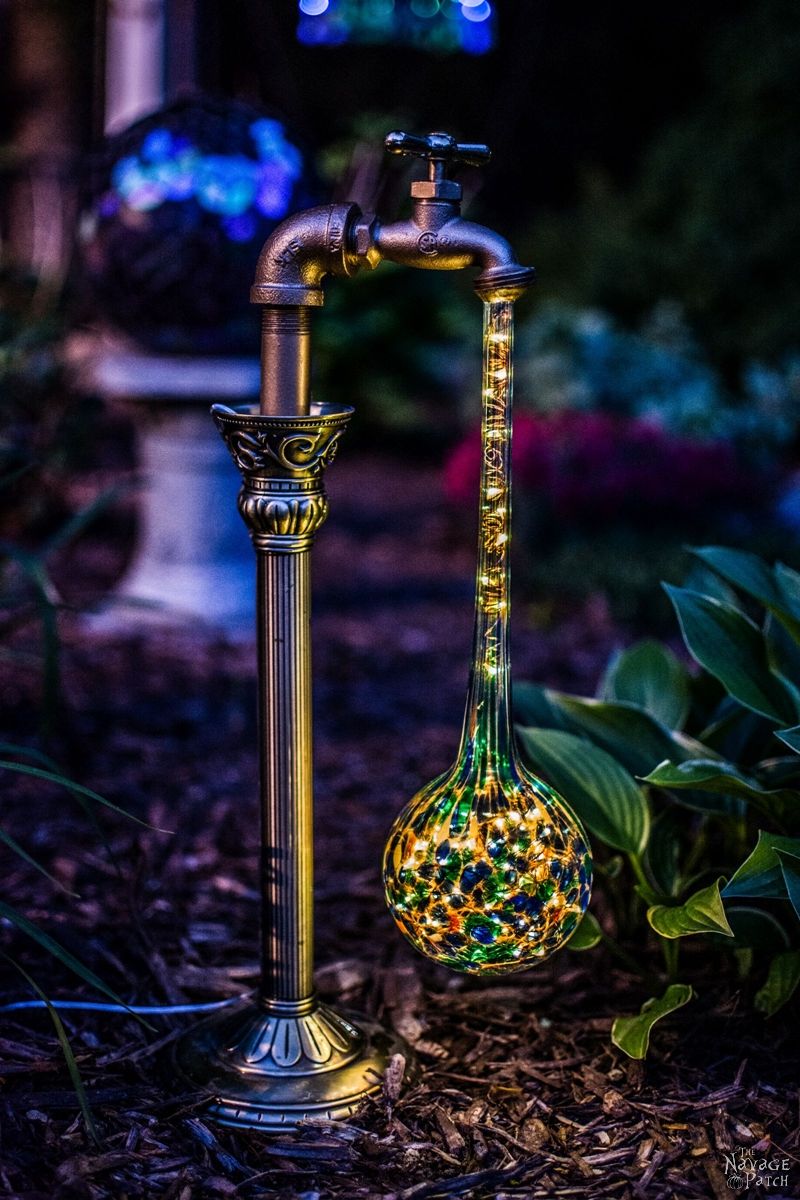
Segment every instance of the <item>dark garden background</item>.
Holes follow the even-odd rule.
[[[260,1196],[274,1200],[577,1196],[721,1198],[737,1187],[800,1197],[796,1033],[800,970],[800,140],[800,9],[788,0],[598,5],[511,0],[0,0],[0,1132],[0,1192],[15,1198]],[[443,131],[493,147],[488,168],[459,168],[467,216],[506,235],[540,281],[516,309],[512,658],[520,749],[584,819],[597,863],[592,908],[568,948],[536,970],[496,980],[458,976],[417,956],[397,933],[383,901],[379,861],[392,820],[414,792],[455,758],[469,663],[479,464],[480,312],[468,275],[391,268],[331,282],[314,324],[314,397],[355,406],[352,425],[326,480],[332,509],[313,553],[318,987],[324,997],[378,1017],[414,1045],[423,1071],[402,1089],[392,1077],[354,1120],[267,1137],[217,1129],[160,1064],[193,1015],[2,1006],[44,999],[167,1007],[226,1000],[256,985],[258,944],[257,726],[251,551],[235,510],[237,478],[207,414],[213,400],[243,404],[258,395],[258,318],[246,301],[260,244],[284,215],[312,204],[348,200],[393,220],[423,167],[383,153],[388,130]]]

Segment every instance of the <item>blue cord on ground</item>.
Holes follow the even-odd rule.
[[[194,1004],[153,1005],[128,1005],[112,1003],[70,1000],[54,1000],[46,1002],[42,1000],[34,1000],[18,1001],[0,1006],[0,1012],[7,1012],[36,1009],[42,1010],[52,1008],[61,1011],[81,1011],[126,1013],[145,1016],[150,1015],[175,1015],[213,1011],[228,1007],[248,998],[248,993],[219,1001]]]

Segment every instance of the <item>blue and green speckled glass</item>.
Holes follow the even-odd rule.
[[[590,900],[592,869],[587,839],[581,825],[560,796],[528,770],[517,758],[510,718],[510,669],[508,639],[513,302],[495,299],[484,304],[483,408],[479,539],[473,655],[461,746],[454,766],[420,790],[395,821],[384,854],[384,882],[388,905],[401,931],[418,950],[452,968],[475,974],[499,974],[527,968],[560,948],[576,928]]]

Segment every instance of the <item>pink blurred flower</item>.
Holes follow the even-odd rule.
[[[516,417],[513,444],[514,484],[518,495],[527,495],[545,504],[555,517],[576,524],[594,526],[617,520],[638,526],[649,522],[674,523],[691,516],[705,517],[756,508],[762,498],[764,481],[761,474],[742,464],[730,443],[700,440],[674,435],[651,421],[601,413],[564,412],[546,417],[523,412]],[[479,431],[473,430],[455,447],[444,466],[445,495],[456,504],[476,502],[481,458]]]

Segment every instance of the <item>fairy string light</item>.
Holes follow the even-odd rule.
[[[454,968],[474,973],[502,973],[527,967],[558,949],[573,932],[589,902],[592,869],[585,833],[560,796],[526,769],[517,757],[510,719],[509,584],[513,304],[510,300],[491,300],[484,303],[482,458],[472,666],[460,748],[454,767],[424,787],[401,813],[391,831],[384,858],[384,879],[387,901],[399,928],[418,950]]]

